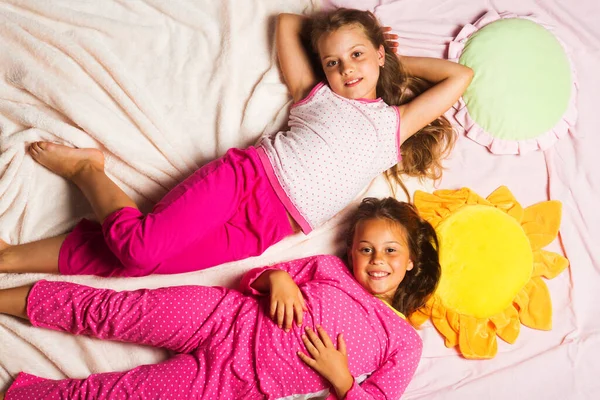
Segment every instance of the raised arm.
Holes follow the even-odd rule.
[[[436,119],[449,109],[459,98],[469,85],[473,77],[473,71],[468,67],[449,61],[435,58],[399,56],[401,62],[411,75],[423,78],[434,84],[433,86],[407,103],[399,106],[399,110],[401,118],[400,135],[402,142]]]
[[[309,56],[302,43],[301,34],[306,17],[300,15],[283,13],[278,16],[276,32],[276,46],[280,67],[287,86],[295,102],[297,102],[305,97],[317,82]]]

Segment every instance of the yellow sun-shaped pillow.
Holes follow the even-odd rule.
[[[443,272],[438,287],[425,306],[410,316],[412,323],[418,326],[430,318],[433,324],[444,337],[447,348],[457,346],[464,357],[478,359],[494,357],[497,351],[496,335],[509,343],[514,343],[519,333],[521,323],[532,328],[547,330],[551,328],[552,309],[549,292],[541,277],[553,278],[568,266],[568,260],[560,255],[542,249],[557,237],[561,215],[561,204],[557,201],[545,201],[523,209],[505,186],[499,188],[485,199],[467,188],[456,190],[439,190],[431,194],[419,191],[415,193],[415,204],[423,218],[430,222],[436,230],[440,244],[440,264]]]

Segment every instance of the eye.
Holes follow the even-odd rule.
[[[372,251],[372,249],[370,248],[363,248],[359,249],[360,252],[366,254],[370,254]]]
[[[331,60],[332,61],[328,61],[326,64],[326,67],[332,67],[336,65],[337,65],[337,61]]]
[[[393,253],[397,251],[395,248],[387,248],[386,251],[388,253]]]
[[[357,58],[361,56],[363,53],[359,51],[355,51],[353,54],[353,57]]]

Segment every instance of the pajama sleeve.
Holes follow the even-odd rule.
[[[377,400],[400,399],[405,390],[415,373],[421,353],[421,346],[417,348],[407,349],[401,354],[397,354],[387,361],[368,378],[359,385],[355,380],[351,388],[347,393],[343,400]],[[326,400],[337,400],[335,393],[332,389],[330,394]]]
[[[280,269],[275,266],[269,267],[263,267],[255,268],[246,273],[243,277],[240,283],[239,290],[246,295],[265,295],[266,293],[260,292],[251,286],[261,274],[269,270],[275,270]]]
[[[240,284],[239,290],[245,294],[259,295],[266,293],[261,293],[250,286],[264,271],[277,269],[287,271],[294,281],[299,286],[310,281],[324,280],[329,281],[340,281],[340,274],[349,274],[349,270],[341,259],[337,257],[328,255],[320,255],[281,263],[271,266],[256,268],[251,270],[245,274]]]
[[[406,388],[412,379],[417,368],[422,352],[422,342],[416,332],[412,331],[403,341],[403,348],[399,349],[392,355],[375,371],[365,380],[359,384],[355,380],[350,390],[343,399],[345,400],[375,400],[400,399]],[[327,400],[336,400],[335,393],[331,393]]]

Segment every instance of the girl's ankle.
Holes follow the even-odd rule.
[[[14,263],[14,259],[13,255],[11,251],[11,246],[10,246],[0,250],[0,273],[10,273],[11,271],[11,267]]]

